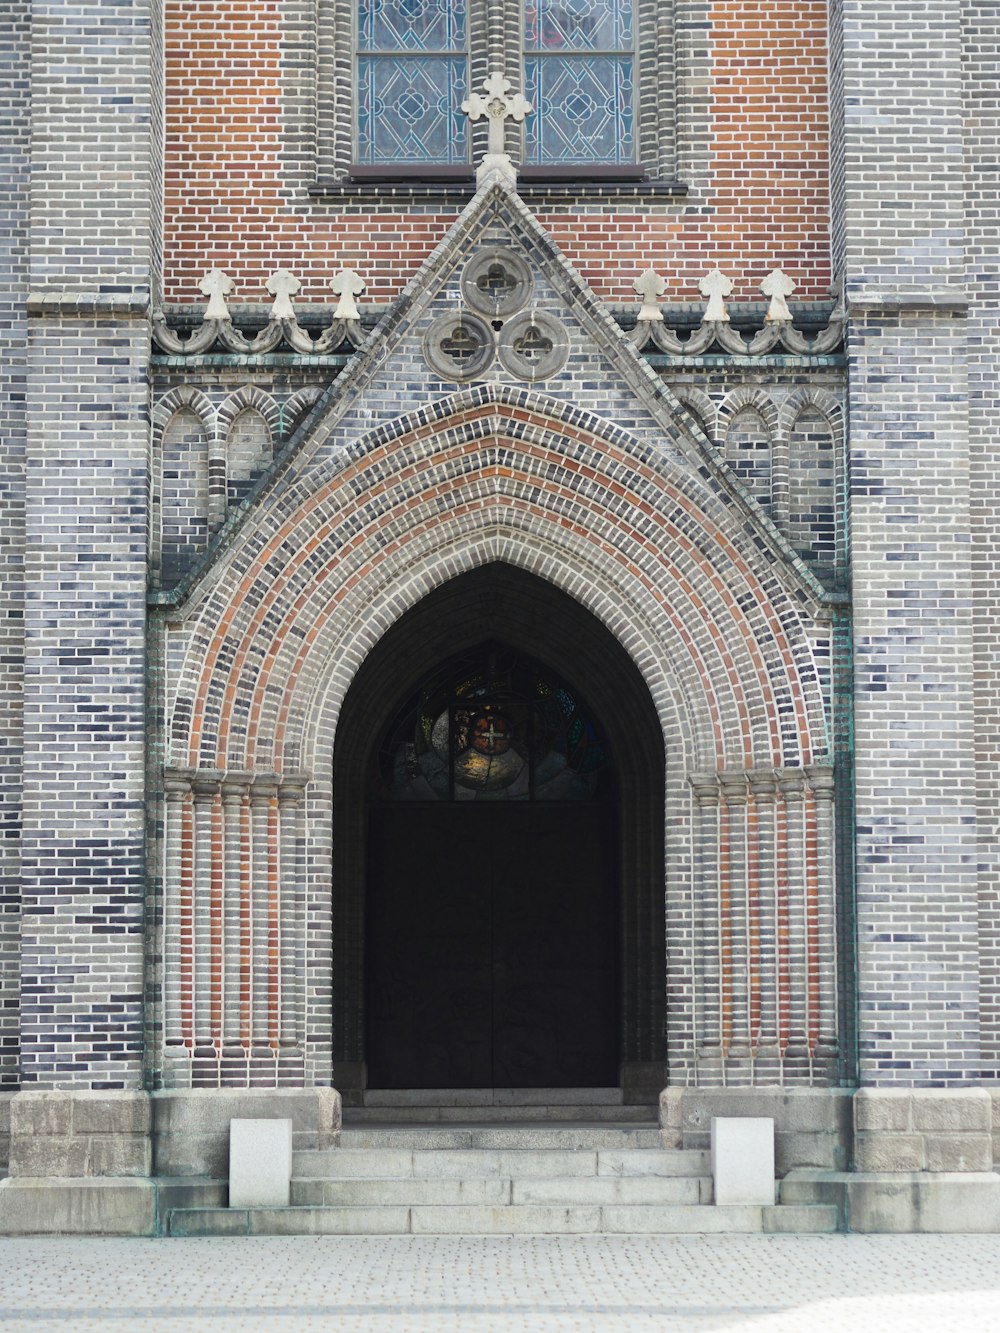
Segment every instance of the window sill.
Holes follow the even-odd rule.
[[[381,173],[332,179],[318,179],[308,187],[309,197],[388,206],[416,202],[465,203],[474,195],[476,187],[473,174],[464,170],[459,174],[430,172],[419,174]],[[560,202],[683,198],[688,192],[688,184],[675,180],[654,180],[620,175],[557,178],[553,175],[537,178],[529,169],[520,176],[516,190],[521,198],[532,203],[556,200]]]

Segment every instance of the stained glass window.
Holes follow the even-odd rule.
[[[606,751],[593,722],[575,691],[542,665],[499,644],[489,644],[467,657],[450,662],[426,681],[416,697],[407,701],[386,732],[379,757],[378,795],[394,800],[463,801],[595,800],[609,780]]]
[[[535,111],[525,122],[525,161],[531,164],[571,165],[600,164],[629,164],[635,161],[635,38],[632,0],[537,0],[524,6],[524,93]]]
[[[367,165],[449,165],[469,161],[468,118],[460,111],[461,102],[468,94],[468,21],[466,0],[360,0],[357,13],[358,162]]]

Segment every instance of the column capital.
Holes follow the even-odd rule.
[[[222,771],[214,770],[200,770],[193,773],[191,781],[191,786],[197,802],[204,802],[212,800],[219,793],[223,777]]]
[[[699,774],[691,774],[688,778],[699,806],[707,807],[718,803],[720,795],[718,775],[714,773],[701,773]]]
[[[283,805],[299,804],[304,798],[306,788],[309,780],[306,774],[289,774],[282,777],[277,793],[279,803]]]
[[[180,804],[192,790],[192,784],[193,770],[172,769],[164,772],[164,794],[167,801],[173,804]]]
[[[817,800],[833,801],[836,787],[835,774],[832,764],[814,764],[806,767],[805,771],[808,777],[813,792]]]
[[[269,804],[278,794],[278,779],[276,775],[271,773],[254,776],[250,784],[250,799],[252,805],[257,806]]]
[[[747,773],[743,770],[725,770],[719,774],[719,780],[723,795],[728,805],[744,805],[748,800],[749,794],[747,782]]]
[[[804,796],[805,772],[803,768],[789,767],[776,770],[776,777],[778,788],[785,800],[801,800]]]
[[[774,771],[769,769],[750,770],[748,777],[750,791],[757,804],[769,804],[774,802],[777,788],[777,782]]]
[[[249,790],[254,775],[248,771],[230,770],[225,773],[221,785],[223,801],[228,803],[241,801]]]

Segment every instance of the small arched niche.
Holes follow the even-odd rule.
[[[769,516],[772,512],[772,441],[766,422],[759,412],[752,408],[743,408],[730,423],[725,437],[724,455],[726,461],[753,497]]]

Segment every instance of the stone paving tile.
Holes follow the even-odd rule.
[[[757,1236],[579,1237],[288,1238],[146,1241],[141,1240],[15,1239],[0,1245],[0,1329],[178,1333],[206,1329],[214,1333],[335,1329],[342,1333],[486,1333],[493,1330],[611,1331],[791,1333],[840,1333],[844,1329],[915,1333],[1000,1327],[1000,1236],[802,1237]]]

